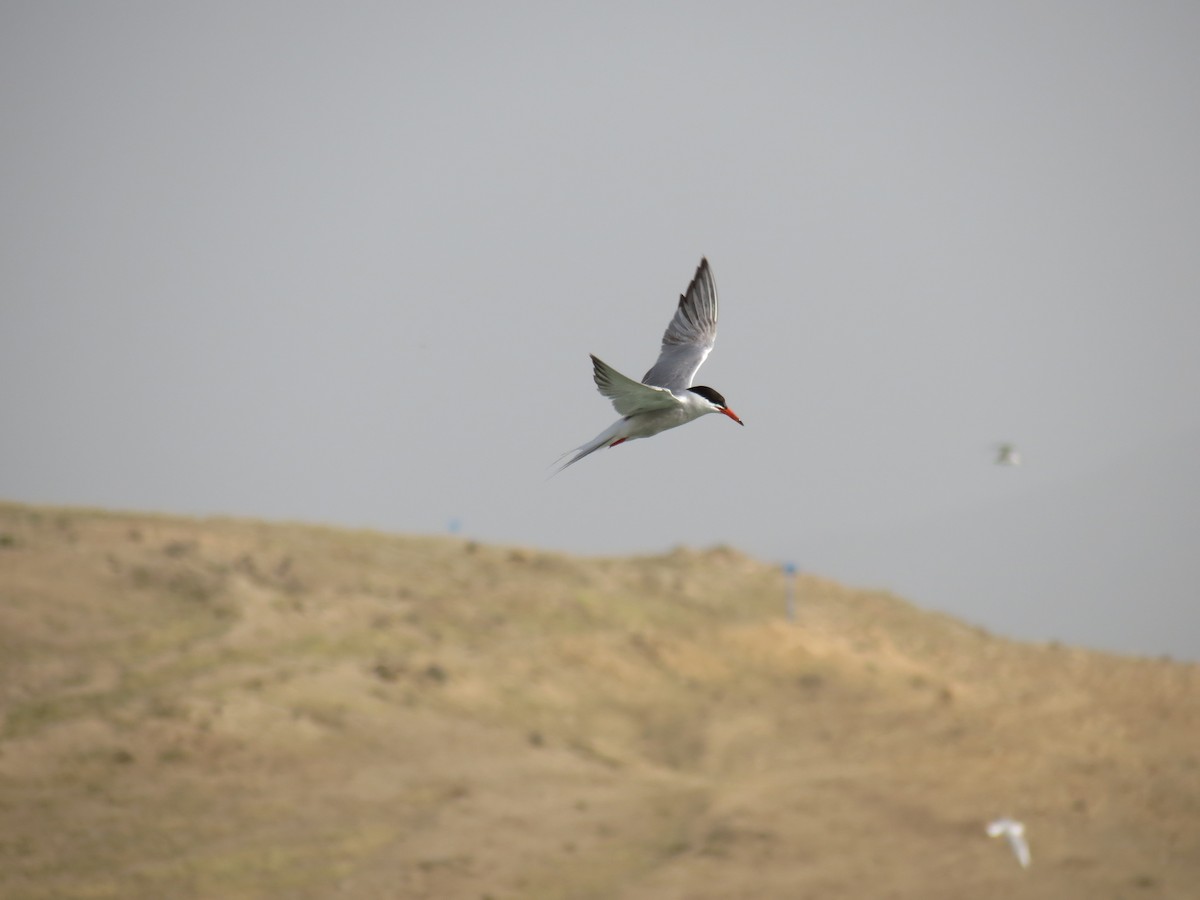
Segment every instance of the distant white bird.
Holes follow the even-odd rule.
[[[1031,855],[1025,836],[1025,829],[1024,824],[1009,817],[1002,817],[991,822],[987,827],[987,834],[991,837],[1006,837],[1021,866],[1027,869],[1031,862]]]
[[[1020,452],[1016,446],[1010,443],[1002,443],[996,445],[997,456],[995,462],[998,465],[1013,466],[1019,466],[1021,463],[1021,456]]]
[[[639,382],[627,377],[592,354],[594,380],[600,393],[611,401],[622,418],[594,439],[572,451],[575,455],[561,467],[560,471],[602,447],[615,447],[629,440],[649,437],[711,413],[723,414],[740,425],[744,424],[728,405],[720,393],[708,386],[691,386],[694,376],[713,348],[717,330],[718,304],[716,288],[707,259],[702,259],[686,293],[680,296],[677,309],[663,336],[660,357]]]

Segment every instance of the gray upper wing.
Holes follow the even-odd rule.
[[[669,390],[637,382],[614,369],[603,361],[592,355],[595,382],[600,393],[612,401],[617,412],[625,416],[657,410],[678,407],[680,403]]]
[[[685,294],[681,295],[676,312],[664,334],[659,359],[641,380],[645,383],[680,391],[690,387],[697,371],[712,349],[715,342],[718,313],[718,300],[715,284],[706,257],[701,262]]]

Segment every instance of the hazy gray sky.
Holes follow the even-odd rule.
[[[1200,4],[1083,2],[963,3],[554,4],[4,3],[0,7],[0,496],[25,501],[284,518],[436,534],[456,517],[471,537],[590,553],[648,552],[721,542],[854,584],[876,585],[1010,635],[1200,658],[1200,609],[1194,560],[1200,541],[1200,105]],[[748,427],[717,417],[592,456],[549,481],[550,463],[616,418],[591,382],[589,351],[636,378],[651,364],[678,295],[707,253],[722,297],[721,336],[698,381],[721,390]],[[992,466],[992,442],[1014,440],[1026,458],[1020,470]]]

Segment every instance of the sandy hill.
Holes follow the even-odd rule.
[[[0,896],[7,898],[619,898],[623,900],[733,898],[1200,898],[1200,666],[1005,641],[889,596],[801,576],[798,621],[785,622],[780,571],[724,548],[637,559],[584,559],[444,538],[403,537],[301,526],[0,505]],[[1034,864],[1023,871],[1005,845],[984,835],[985,823],[1007,813],[1027,824]]]

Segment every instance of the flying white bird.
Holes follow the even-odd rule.
[[[723,396],[711,387],[691,385],[696,373],[715,344],[718,313],[717,292],[707,259],[702,259],[692,280],[663,336],[661,352],[657,361],[640,382],[628,378],[592,354],[594,380],[600,393],[611,400],[616,410],[623,417],[594,439],[567,453],[576,454],[561,467],[560,471],[604,446],[613,447],[630,440],[652,436],[710,413],[721,413],[743,426],[742,421],[728,406]]]
[[[987,827],[987,834],[992,837],[1006,837],[1021,866],[1027,868],[1031,862],[1031,855],[1025,836],[1025,829],[1023,823],[1007,817],[1002,817],[991,822]]]
[[[995,446],[997,454],[995,462],[997,465],[1018,466],[1021,464],[1021,453],[1015,445],[1008,443],[1002,443]]]

